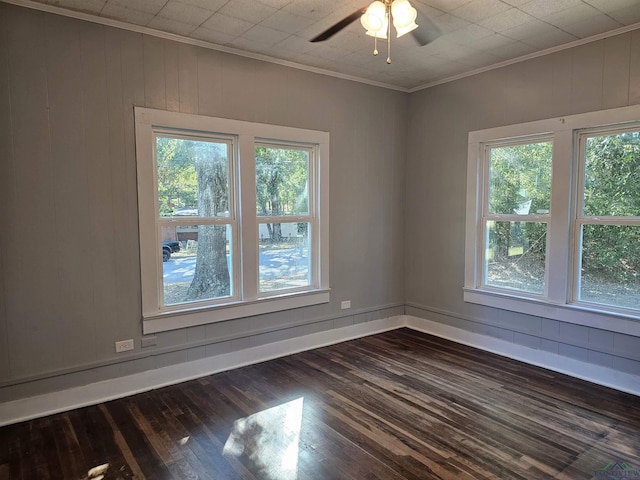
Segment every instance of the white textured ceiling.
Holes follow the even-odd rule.
[[[431,19],[442,35],[427,46],[417,46],[408,35],[400,39],[392,39],[391,48],[392,64],[386,65],[386,43],[378,44],[381,55],[372,56],[373,39],[366,36],[358,20],[326,42],[312,43],[308,40],[349,14],[368,4],[370,0],[39,0],[35,2],[8,0],[14,3],[36,6],[41,4],[174,34],[230,49],[324,70],[402,89],[410,90],[547,50],[582,41],[591,37],[634,28],[640,20],[640,0],[411,0],[412,4]]]

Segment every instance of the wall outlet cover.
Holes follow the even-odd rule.
[[[115,342],[115,349],[116,353],[124,352],[126,351],[133,350],[134,348],[134,343],[133,339],[129,339],[127,340],[126,340]]]

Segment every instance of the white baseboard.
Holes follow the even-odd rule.
[[[635,395],[640,397],[640,376],[626,373],[552,353],[527,347],[489,336],[475,333],[429,320],[407,315],[404,321],[405,326],[412,329],[500,355],[509,358],[517,360],[604,386]]]
[[[277,358],[296,353],[378,333],[405,327],[541,367],[625,392],[640,396],[640,377],[543,351],[538,350],[413,316],[403,315],[349,326],[203,359],[174,365],[60,391],[21,399],[0,404],[0,426],[11,424],[116,399],[224,371]]]
[[[394,316],[389,318],[372,321],[267,344],[230,353],[169,366],[59,391],[2,403],[0,403],[0,426],[16,423],[136,394],[212,374],[262,362],[284,356],[398,328],[403,326],[404,316]]]

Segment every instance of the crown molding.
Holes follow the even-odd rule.
[[[640,29],[640,22],[596,35],[514,58],[428,83],[410,88],[375,81],[324,69],[301,64],[264,55],[245,51],[150,28],[86,13],[73,11],[53,5],[41,3],[29,0],[0,0],[0,3],[5,3],[59,15],[166,39],[239,56],[332,77],[406,93],[412,93],[497,69],[536,58],[555,53]]]
[[[518,57],[460,74],[449,77],[406,90],[410,93],[415,92],[475,75],[532,59],[548,55],[594,42],[640,29],[640,22],[621,28],[564,44]]]
[[[81,20],[165,39],[230,54],[306,71],[383,88],[408,93],[409,89],[407,88],[350,75],[280,59],[261,54],[245,51],[179,35],[121,21],[87,13],[74,11],[52,5],[26,0],[0,0],[0,2]]]

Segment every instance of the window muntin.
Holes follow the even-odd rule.
[[[136,107],[136,142],[143,323],[144,334],[325,303],[329,301],[328,217],[329,213],[329,133],[149,109]],[[281,208],[272,202],[267,211],[258,212],[258,182],[256,154],[260,147],[277,157],[294,158],[294,164],[280,164],[278,192]],[[267,231],[280,232],[281,246],[269,256],[278,265],[260,265],[261,234]],[[197,281],[199,268],[206,271],[206,280],[216,288],[195,289],[192,284]],[[210,237],[209,248],[203,248],[203,237]],[[167,249],[178,241],[179,246],[175,251]]]
[[[603,129],[582,131],[578,133],[580,176],[580,203],[576,220],[577,235],[575,248],[579,267],[575,273],[575,301],[607,306],[616,309],[630,309],[640,312],[640,132],[637,125],[633,129],[628,127],[621,129]]]

